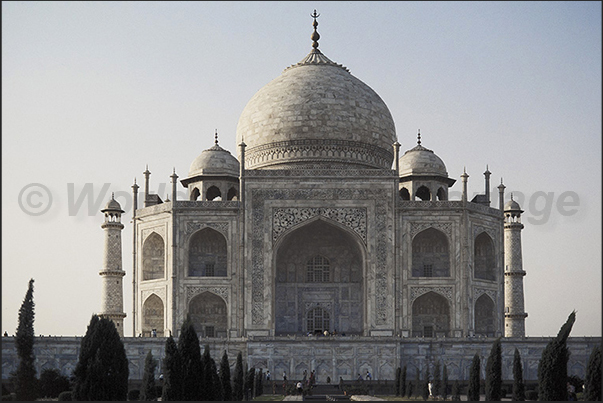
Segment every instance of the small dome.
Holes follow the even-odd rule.
[[[519,204],[511,198],[511,200],[506,203],[504,207],[504,211],[521,211],[521,208]]]
[[[230,176],[239,177],[239,161],[226,150],[222,148],[216,143],[214,146],[203,151],[192,163],[189,170],[189,177],[201,175]]]
[[[444,162],[432,151],[418,144],[417,146],[405,152],[403,156],[399,158],[399,162],[400,176],[421,175],[440,176],[449,177]]]
[[[109,200],[104,209],[101,210],[101,212],[110,211],[118,211],[123,213],[124,212],[121,208],[121,205],[114,199],[114,195],[112,195],[112,199],[110,200]]]

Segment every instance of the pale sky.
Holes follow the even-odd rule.
[[[204,150],[212,146],[217,128],[221,146],[236,156],[235,135],[239,115],[254,93],[310,52],[313,9],[319,13],[320,50],[333,61],[342,64],[379,94],[391,110],[402,152],[415,146],[417,129],[421,130],[422,144],[441,157],[456,184],[450,189],[451,199],[460,199],[462,169],[469,173],[469,193],[483,193],[486,165],[492,173],[492,189],[504,179],[507,200],[512,192],[524,210],[522,235],[527,336],[554,336],[573,309],[578,314],[571,336],[601,336],[601,226],[601,98],[601,2],[312,2],[2,2],[2,332],[15,333],[19,310],[30,278],[35,278],[35,333],[46,335],[83,335],[92,314],[100,310],[103,237],[101,209],[114,193],[125,210],[123,244],[125,334],[132,335],[132,258],[131,189],[134,178],[143,186],[145,165],[152,171],[150,191],[164,198],[170,191],[169,177],[174,167],[181,179],[187,176],[190,163]],[[179,186],[181,200],[187,198],[184,187]],[[49,190],[53,203],[43,192]]]

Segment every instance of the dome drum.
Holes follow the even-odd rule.
[[[259,146],[246,150],[245,163],[253,168],[283,169],[318,168],[332,168],[345,169],[368,168],[382,169],[390,165],[394,154],[380,147],[356,141],[352,141],[332,139],[308,139],[306,140],[294,140],[277,142]]]

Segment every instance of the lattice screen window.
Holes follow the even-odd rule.
[[[205,276],[210,277],[214,277],[215,275],[215,264],[213,263],[207,263],[205,266]]]
[[[429,264],[430,265],[425,264],[423,268],[423,276],[426,277],[433,277],[433,265]]]
[[[322,333],[325,331],[329,331],[330,325],[330,316],[328,312],[321,308],[314,308],[308,312],[307,317],[307,331],[310,333],[314,333],[318,332]]]
[[[307,266],[307,282],[330,282],[330,265],[328,259],[322,256],[318,255],[308,261]]]

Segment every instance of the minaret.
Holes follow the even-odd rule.
[[[514,200],[511,193],[511,200],[504,207],[505,222],[504,223],[504,245],[505,251],[504,260],[505,268],[504,272],[505,278],[504,290],[505,294],[505,337],[525,337],[525,319],[528,315],[524,310],[524,301],[523,278],[527,273],[523,270],[522,259],[521,231],[524,227],[521,221],[521,215],[522,211],[519,204]]]
[[[464,167],[464,171],[462,175],[461,175],[463,187],[462,188],[462,200],[465,204],[467,201],[467,178],[470,176],[466,173],[466,169]]]
[[[491,202],[490,197],[490,177],[491,173],[489,170],[487,165],[485,173],[484,171],[485,181],[485,194],[487,205],[489,207]]]
[[[121,232],[124,226],[121,222],[121,214],[124,213],[119,203],[115,199],[112,193],[112,198],[101,212],[104,213],[104,222],[100,227],[105,230],[105,241],[103,266],[99,274],[102,279],[102,304],[101,311],[97,316],[109,319],[114,322],[120,336],[124,337],[123,324],[126,315],[123,311],[123,284],[122,279],[125,275],[122,266]]]
[[[499,186],[498,185],[499,193],[499,210],[504,211],[504,189],[506,188],[503,183],[503,179],[501,177],[501,182]]]

